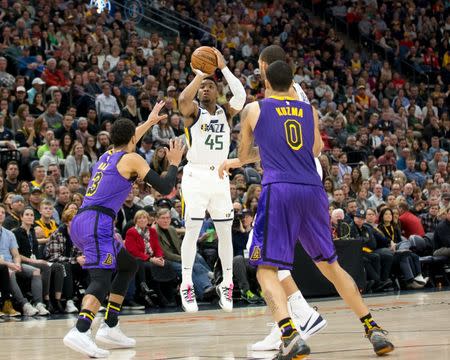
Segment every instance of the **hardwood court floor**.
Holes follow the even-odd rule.
[[[137,347],[133,350],[113,350],[109,359],[223,359],[227,360],[240,359],[271,359],[274,353],[249,352],[247,345],[264,337],[269,329],[266,324],[271,320],[264,307],[245,307],[235,309],[233,313],[225,313],[219,310],[201,311],[194,315],[182,313],[146,314],[125,316],[121,318],[122,327],[126,334],[137,339]],[[379,323],[390,331],[390,337],[396,346],[395,352],[391,353],[386,359],[417,359],[450,360],[450,290],[440,292],[418,292],[366,298],[373,314]],[[74,323],[75,317],[63,320],[50,320],[40,319],[28,321],[9,321],[0,324],[0,359],[25,359],[29,360],[50,359],[80,359],[87,358],[64,347],[62,343],[62,337]],[[363,336],[360,323],[344,305],[341,300],[311,301],[328,320],[328,327],[321,333],[308,340],[312,353],[309,359],[377,359],[369,343]],[[99,319],[96,319],[94,330],[98,325]]]

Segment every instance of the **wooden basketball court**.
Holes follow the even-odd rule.
[[[247,349],[249,344],[263,338],[269,331],[267,323],[271,321],[265,307],[240,307],[230,313],[214,310],[201,311],[193,315],[179,312],[173,313],[146,314],[142,312],[136,312],[132,315],[121,317],[121,327],[127,335],[137,339],[137,347],[132,350],[112,350],[110,359],[237,359],[272,359],[274,352],[252,352]],[[418,359],[450,360],[450,291],[416,292],[394,295],[371,297],[366,299],[376,320],[390,332],[390,338],[396,346],[396,351],[388,355],[385,359]],[[33,359],[80,359],[87,358],[65,347],[62,343],[62,338],[75,321],[76,316],[65,319],[56,320],[44,319],[32,319],[28,321],[11,320],[0,323],[0,359]],[[319,311],[328,321],[328,327],[307,342],[313,351],[309,359],[376,359],[370,344],[363,336],[361,324],[345,306],[341,300],[310,301],[319,307]],[[94,328],[95,332],[100,319],[96,318]]]

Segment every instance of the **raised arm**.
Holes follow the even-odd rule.
[[[189,127],[193,125],[194,119],[197,115],[199,110],[197,102],[194,100],[200,87],[201,83],[208,75],[198,70],[193,68],[191,64],[192,69],[196,75],[195,77],[189,84],[182,92],[179,97],[178,102],[178,106],[181,113],[185,118],[184,123],[185,127]]]
[[[233,95],[229,102],[229,109],[230,117],[233,117],[242,110],[245,104],[246,98],[246,93],[244,88],[240,80],[236,77],[233,74],[226,65],[225,60],[221,52],[217,49],[213,48],[217,58],[218,67],[221,71],[228,84]]]
[[[160,111],[165,106],[165,102],[163,101],[159,101],[154,107],[149,115],[149,116],[146,122],[136,128],[135,134],[137,142],[138,142],[151,127],[167,117],[167,114],[161,115],[159,115]]]
[[[312,107],[313,111],[314,123],[314,140],[313,151],[314,157],[318,157],[320,154],[324,145],[320,134],[319,123],[319,119],[317,111]]]

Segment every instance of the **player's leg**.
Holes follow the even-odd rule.
[[[278,268],[291,269],[294,257],[294,252],[299,224],[297,220],[293,218],[292,205],[296,200],[296,186],[289,184],[271,184],[263,187],[258,206],[258,215],[256,219],[250,251],[250,264],[258,266],[257,277],[267,304],[273,315],[274,319],[277,323],[281,334],[281,344],[279,353],[276,358],[302,358],[308,355],[310,351],[298,332],[288,311],[286,294],[278,277]]]
[[[92,339],[91,330],[92,323],[100,307],[102,301],[106,296],[108,294],[111,282],[112,270],[102,269],[89,269],[90,283],[83,298],[80,312],[75,327],[70,330],[68,334],[64,338],[64,344],[76,351],[95,358],[103,358],[109,356],[109,351],[99,348]]]
[[[180,286],[180,294],[182,302],[182,308],[187,312],[194,312],[198,311],[192,276],[195,258],[197,253],[197,243],[198,239],[205,215],[206,208],[209,198],[205,192],[201,187],[202,182],[202,178],[197,175],[195,170],[187,169],[189,165],[185,167],[185,172],[183,176],[182,183],[183,209],[186,229],[181,248],[182,270],[182,282]]]
[[[117,260],[116,274],[112,283],[108,302],[104,320],[101,325],[96,335],[96,340],[109,344],[119,346],[123,348],[134,347],[136,343],[135,339],[129,338],[120,329],[118,316],[119,316],[124,298],[127,292],[131,280],[135,277],[138,267],[136,259],[122,247],[117,255],[116,262]]]
[[[234,287],[233,280],[233,254],[232,231],[232,224],[234,216],[233,207],[230,194],[228,178],[222,180],[218,178],[217,181],[218,191],[212,196],[208,205],[208,210],[213,220],[218,238],[218,254],[221,261],[223,280],[217,287],[217,291],[220,298],[219,303],[223,310],[228,312],[232,311],[233,305],[233,300],[232,296]]]
[[[299,206],[300,216],[302,216],[302,227],[300,237],[304,249],[315,262],[321,272],[335,287],[342,298],[358,317],[362,323],[366,334],[373,345],[375,352],[379,355],[392,351],[394,348],[385,335],[385,331],[381,329],[372,317],[360,294],[357,286],[351,276],[344,270],[340,266],[337,261],[337,255],[331,235],[328,211],[328,200],[324,191],[317,191],[317,187],[302,187],[303,195]]]

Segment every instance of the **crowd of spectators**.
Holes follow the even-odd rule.
[[[155,126],[144,136],[137,150],[160,175],[169,167],[164,149],[170,139],[184,136],[183,118],[178,110],[177,97],[194,75],[189,67],[192,50],[215,39],[229,67],[245,86],[248,102],[264,98],[264,86],[258,66],[258,54],[267,45],[278,44],[286,50],[287,60],[309,99],[320,115],[320,129],[325,146],[320,157],[324,175],[323,180],[330,202],[334,239],[359,238],[364,240],[366,271],[371,290],[381,290],[391,285],[389,281],[396,267],[407,288],[421,288],[426,281],[409,238],[413,236],[428,237],[437,255],[450,257],[449,206],[450,194],[448,153],[450,149],[449,88],[450,59],[448,49],[450,22],[440,1],[402,1],[394,2],[370,1],[337,2],[330,10],[361,29],[370,29],[366,35],[393,47],[386,58],[365,48],[348,48],[334,28],[322,20],[309,17],[299,2],[281,0],[272,4],[248,1],[240,2],[165,1],[160,6],[196,19],[210,29],[211,35],[183,33],[183,38],[166,38],[153,31],[149,36],[139,36],[134,23],[124,20],[120,11],[98,14],[83,1],[0,1],[0,153],[1,157],[0,200],[4,205],[5,215],[2,220],[0,269],[13,266],[14,259],[32,268],[22,272],[32,278],[33,306],[18,292],[19,286],[1,290],[4,313],[13,314],[10,296],[26,315],[48,311],[75,312],[76,292],[89,281],[82,267],[85,258],[70,242],[70,222],[81,204],[90,176],[90,168],[110,146],[109,130],[117,117],[124,116],[138,124],[145,120],[156,102],[164,99],[168,119]],[[140,298],[149,305],[166,306],[175,302],[175,291],[180,271],[180,247],[184,232],[179,184],[167,198],[137,181],[118,215],[116,236],[140,262],[140,271],[127,296],[128,305]],[[260,301],[254,270],[248,266],[246,247],[261,189],[243,168],[234,173],[230,186],[236,217],[233,227],[235,281],[243,298],[251,303]],[[200,235],[194,280],[197,294],[206,301],[214,297],[213,286],[218,277],[217,238],[212,221],[207,216]],[[417,62],[423,72],[434,75],[432,84],[414,83],[398,69],[399,59]],[[220,105],[228,101],[230,91],[220,72],[216,72]],[[233,121],[230,157],[236,157],[239,140],[239,115]],[[44,268],[48,261],[61,265]],[[253,167],[263,176],[259,163]]]

